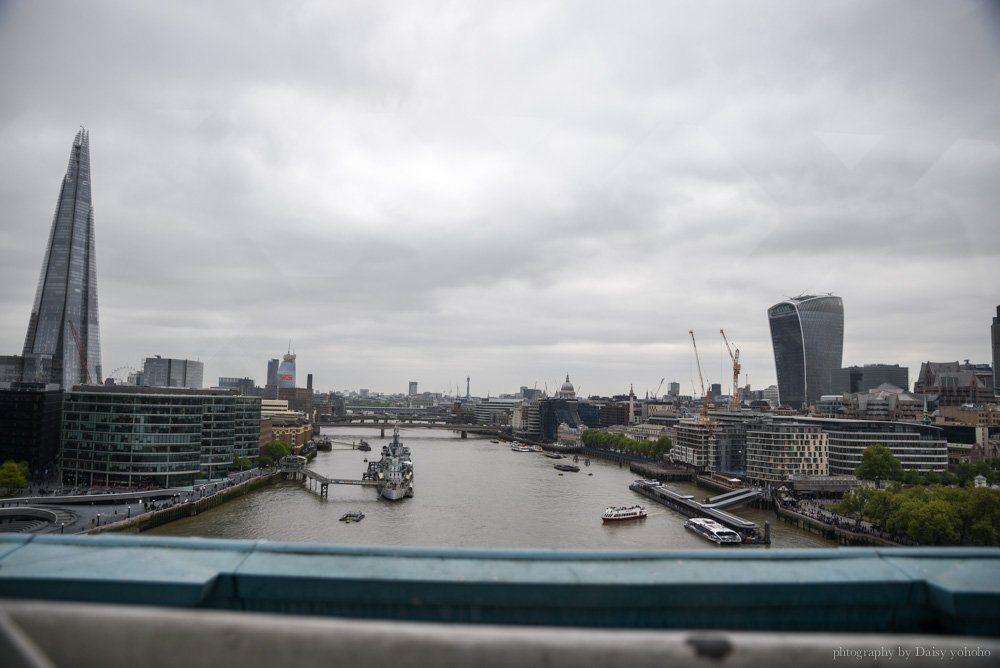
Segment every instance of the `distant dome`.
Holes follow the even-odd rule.
[[[569,378],[569,374],[567,373],[566,379],[561,388],[558,394],[559,398],[571,399],[575,398],[575,389]]]

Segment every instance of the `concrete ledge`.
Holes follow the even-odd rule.
[[[920,633],[1000,637],[1000,548],[932,548],[796,550],[726,550],[631,552],[528,550],[471,550],[342,546],[104,535],[100,536],[0,536],[0,597],[272,612],[384,620],[648,629],[713,629],[777,631]]]
[[[941,659],[951,659],[947,665],[994,666],[1000,653],[1000,642],[992,639],[904,635],[826,634],[787,634],[732,632],[604,630],[453,625],[325,619],[210,611],[177,611],[159,608],[0,601],[0,630],[22,639],[17,647],[27,658],[16,664],[14,650],[5,653],[6,665],[43,666],[161,667],[212,668],[230,665],[249,667],[350,665],[360,668],[474,666],[478,668],[540,666],[578,668],[692,666],[734,668],[768,666],[777,668],[844,664],[854,666],[886,665],[896,659],[907,666],[941,665]]]

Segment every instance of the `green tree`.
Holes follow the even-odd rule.
[[[6,490],[9,493],[14,493],[28,486],[27,474],[28,466],[26,462],[16,462],[13,460],[6,460],[0,467],[0,489]]]
[[[960,523],[957,513],[953,505],[943,499],[938,498],[930,501],[919,508],[912,514],[906,532],[919,543],[933,545],[954,544],[958,527]]]
[[[246,470],[252,467],[252,462],[250,458],[243,456],[238,456],[234,458],[233,464],[237,469],[241,471]]]
[[[291,451],[288,443],[281,440],[273,440],[263,447],[261,454],[258,459],[258,463],[262,466],[271,466],[280,461],[281,458],[288,455]]]
[[[859,467],[855,470],[855,474],[859,479],[875,481],[877,489],[881,487],[881,480],[897,480],[902,477],[903,471],[901,463],[885,445],[875,444],[866,448],[862,453]]]

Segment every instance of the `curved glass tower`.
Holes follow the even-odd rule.
[[[93,209],[91,201],[89,134],[83,127],[75,137],[66,174],[62,183],[23,350],[24,364],[23,380],[58,384],[67,390],[76,384],[99,384],[102,380],[96,280],[96,264]]]
[[[822,395],[830,393],[832,370],[841,368],[843,347],[844,317],[842,298],[830,295],[821,296],[810,295],[792,298],[768,308],[768,314],[776,367],[780,403],[797,409],[816,403]]]

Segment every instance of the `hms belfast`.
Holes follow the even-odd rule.
[[[382,447],[381,460],[369,462],[367,471],[363,475],[363,479],[376,481],[380,497],[394,501],[414,496],[414,482],[413,466],[409,448],[403,445],[399,438],[399,428],[397,424],[394,428],[392,442]]]

